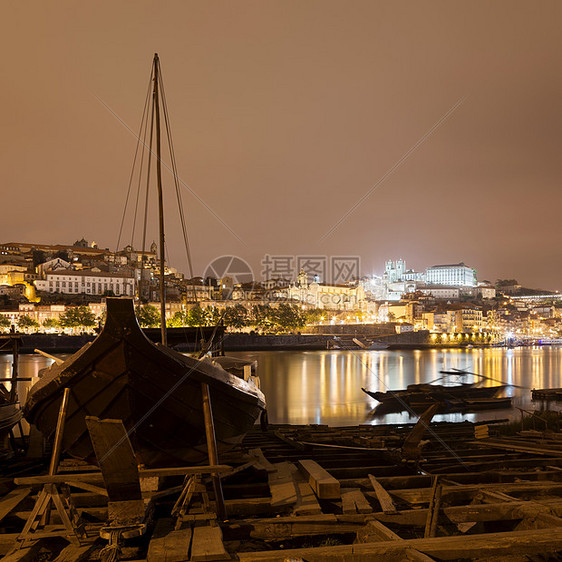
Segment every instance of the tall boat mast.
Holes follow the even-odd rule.
[[[153,60],[154,70],[153,104],[155,115],[157,166],[157,179],[158,197],[159,219],[159,238],[160,260],[160,272],[159,276],[160,284],[160,305],[161,327],[161,340],[163,345],[167,345],[167,336],[165,314],[165,278],[164,274],[165,262],[164,218],[163,215],[163,197],[161,167],[161,149],[160,126],[159,95],[158,87],[159,83],[159,58],[156,52]]]

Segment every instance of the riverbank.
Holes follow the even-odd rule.
[[[268,351],[272,350],[285,351],[308,351],[332,349],[362,349],[353,341],[354,336],[339,337],[325,334],[286,334],[276,335],[249,333],[224,333],[223,351]],[[48,352],[73,353],[96,337],[88,334],[75,335],[53,334],[21,334],[21,342],[20,353],[33,353],[36,348]],[[460,349],[474,347],[491,347],[488,342],[465,342],[453,341],[445,343],[433,342],[428,331],[419,331],[377,337],[377,342],[388,345],[388,349]],[[201,348],[201,338],[191,334],[193,329],[171,328],[168,333],[169,345],[182,352],[196,351]],[[156,342],[160,340],[159,330],[147,330],[147,337]],[[0,352],[10,353],[12,349],[8,346]]]

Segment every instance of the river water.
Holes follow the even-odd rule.
[[[347,425],[413,422],[416,418],[406,413],[394,413],[379,417],[373,416],[373,410],[378,403],[363,392],[361,388],[385,391],[405,388],[408,384],[434,381],[440,377],[439,370],[463,369],[486,376],[483,385],[511,384],[502,394],[513,398],[513,408],[466,414],[458,413],[435,416],[435,421],[477,421],[520,417],[520,408],[531,410],[539,409],[543,403],[531,401],[531,388],[562,388],[562,346],[544,347],[428,350],[340,351],[274,351],[233,353],[233,355],[257,360],[262,389],[267,398],[269,419],[272,423]],[[20,360],[20,376],[37,379],[39,370],[50,365],[52,361],[39,355],[21,355]],[[11,355],[0,355],[0,377],[10,377],[12,359]],[[23,401],[31,383],[19,383],[18,394]],[[562,403],[550,403],[552,409],[562,409]],[[461,381],[450,378],[447,384],[454,384]],[[474,382],[474,377],[467,377],[464,382]]]

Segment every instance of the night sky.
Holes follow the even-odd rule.
[[[562,2],[501,1],[439,2],[266,0],[187,2],[3,2],[1,24],[2,61],[0,174],[3,197],[0,242],[14,241],[69,244],[83,237],[115,250],[136,140],[120,120],[135,132],[139,127],[154,51],[160,55],[180,177],[188,187],[183,194],[196,275],[218,255],[238,255],[249,262],[258,276],[263,255],[362,256],[362,274],[381,273],[385,259],[404,258],[412,268],[463,261],[477,270],[479,279],[516,278],[525,286],[562,290],[561,182],[562,174]],[[170,173],[165,173],[167,241],[171,264],[187,273]],[[129,225],[121,245],[131,242]]]

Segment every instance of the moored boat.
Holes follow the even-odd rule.
[[[43,372],[41,378],[30,390],[24,409],[27,420],[35,425],[48,437],[53,435],[64,388],[70,388],[69,404],[63,439],[63,450],[78,458],[93,459],[94,455],[84,418],[90,416],[123,420],[140,463],[148,467],[197,463],[207,458],[201,382],[209,385],[217,443],[220,452],[228,449],[240,442],[265,407],[265,397],[254,385],[228,372],[215,362],[184,356],[161,344],[153,344],[142,332],[135,317],[132,298],[107,298],[107,322],[98,337],[60,365],[54,364]]]
[[[437,401],[461,399],[492,398],[502,390],[506,388],[506,385],[498,385],[485,387],[466,383],[448,386],[423,383],[409,385],[406,389],[382,392],[379,391],[375,392],[362,388],[363,392],[380,402],[386,404],[394,404],[399,405],[405,403],[407,404],[413,401]]]

